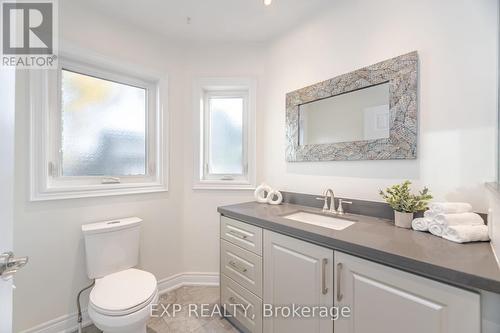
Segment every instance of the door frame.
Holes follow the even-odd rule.
[[[0,199],[1,204],[0,215],[0,253],[13,250],[13,226],[14,204],[14,144],[15,106],[15,79],[16,73],[15,69],[5,68],[0,68],[0,154],[2,161],[0,165]],[[0,277],[0,332],[12,332],[13,310],[13,285],[11,280],[5,281]]]

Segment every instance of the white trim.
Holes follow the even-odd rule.
[[[219,286],[219,273],[211,273],[191,272],[187,272],[174,275],[170,277],[158,281],[158,289],[160,294],[163,294],[172,290],[185,286]]]
[[[175,289],[185,286],[219,286],[219,273],[185,272],[187,273],[180,273],[158,281],[158,286],[159,294],[163,294]],[[70,333],[74,332],[78,329],[77,320],[77,312],[59,317],[23,331],[20,333]],[[91,324],[91,320],[88,316],[86,309],[82,310],[83,320],[83,327],[87,326]]]
[[[254,184],[233,184],[235,183],[227,184],[222,184],[219,182],[216,183],[218,184],[204,183],[200,181],[200,182],[193,185],[191,189],[198,190],[245,190],[254,191],[256,188]]]
[[[222,178],[230,177],[231,183],[240,181],[244,183],[248,183],[248,143],[248,134],[249,112],[248,108],[249,102],[249,93],[248,89],[238,91],[216,91],[212,90],[208,91],[204,91],[203,98],[203,163],[206,167],[202,167],[202,179],[215,181],[218,183],[223,183],[228,181],[221,182]],[[213,173],[209,170],[210,166],[209,162],[211,153],[210,147],[211,131],[211,112],[209,100],[213,98],[219,98],[223,99],[230,98],[239,98],[243,100],[242,111],[242,157],[241,166],[242,172],[235,174],[217,174]]]
[[[255,189],[256,183],[256,97],[257,83],[255,79],[251,78],[230,77],[228,78],[221,77],[219,78],[200,78],[195,80],[193,84],[193,96],[192,100],[193,106],[194,151],[193,182],[192,189],[219,190],[229,189],[234,190],[250,190]],[[204,171],[203,159],[202,125],[203,127],[201,106],[204,100],[204,96],[206,92],[215,92],[217,91],[243,91],[248,92],[247,121],[246,128],[247,132],[246,139],[246,154],[247,175],[246,179],[237,178],[230,180],[203,179]]]
[[[46,322],[31,328],[27,330],[22,331],[21,333],[72,333],[78,330],[77,319],[77,313],[62,316]],[[82,316],[83,320],[82,323],[84,327],[91,325],[92,323],[88,316],[86,308],[85,310],[82,310]]]
[[[122,72],[151,81],[158,79],[158,71],[154,69],[141,66],[137,66],[137,64],[133,62],[118,61],[114,58],[107,57],[101,54],[92,51],[86,48],[79,47],[73,44],[69,40],[63,40],[64,48],[59,51],[59,57],[72,59],[76,61],[99,64],[101,68],[105,68],[111,70],[111,71]]]
[[[500,245],[495,242],[500,240],[495,239],[494,235],[494,231],[493,229],[497,226],[493,220],[493,210],[491,207],[488,210],[488,216],[487,214],[488,220],[487,224],[488,226],[488,233],[491,240],[490,242],[490,246],[494,255],[496,261],[500,269]],[[489,196],[493,196],[490,200],[490,207],[492,201],[498,202],[500,199],[500,193],[498,189],[496,181],[495,183],[485,183],[485,186],[489,193]],[[497,222],[498,225],[498,221]]]
[[[51,96],[48,87],[55,85],[57,76],[51,71],[38,70],[30,72],[30,200],[33,201],[105,196],[168,191],[169,157],[169,140],[167,104],[168,88],[166,75],[161,78],[152,71],[122,64],[118,64],[110,59],[94,54],[88,54],[84,50],[73,49],[61,52],[62,59],[71,59],[70,68],[84,68],[85,64],[92,64],[97,69],[104,68],[109,72],[124,73],[137,84],[148,83],[153,87],[152,95],[154,99],[155,110],[154,117],[156,123],[150,123],[149,126],[154,126],[154,137],[148,150],[147,166],[148,176],[122,177],[123,183],[115,184],[86,183],[78,180],[79,177],[71,177],[75,179],[69,182],[62,177],[56,181],[47,176],[49,171],[48,165],[51,160],[50,156],[57,154],[50,143],[55,139],[49,137],[49,110],[57,107],[57,97]],[[104,177],[95,177],[99,180]]]

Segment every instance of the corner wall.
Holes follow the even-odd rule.
[[[266,74],[264,68],[266,45],[255,43],[249,44],[229,44],[219,45],[215,48],[205,45],[195,45],[188,48],[186,61],[189,65],[187,69],[185,87],[186,91],[184,121],[184,187],[183,210],[183,260],[186,271],[219,272],[219,215],[216,207],[253,200],[253,191],[245,190],[192,190],[193,179],[194,141],[193,104],[193,83],[195,79],[202,77],[250,77],[257,79],[257,156],[259,164],[259,148],[265,145],[262,136],[262,131],[259,125],[262,121],[266,97]],[[257,179],[261,178],[259,174],[260,167],[258,163],[257,168]]]
[[[183,99],[184,65],[182,49],[175,45],[164,43],[163,38],[142,32],[130,26],[85,10],[74,3],[70,5],[60,0],[60,23],[63,48],[70,42],[86,52],[97,53],[118,62],[149,69],[162,77],[168,76],[169,91],[167,102],[170,125],[167,134],[170,138],[169,179],[169,192],[159,193],[37,202],[29,202],[29,97],[27,72],[19,71],[16,86],[16,158],[14,230],[14,248],[17,254],[30,256],[30,262],[16,277],[17,288],[14,295],[14,332],[20,332],[59,317],[76,313],[76,298],[78,291],[89,284],[86,272],[83,237],[81,230],[82,224],[137,215],[143,219],[140,262],[142,268],[151,272],[160,280],[183,272],[181,235],[183,178],[182,126],[175,126],[183,122]],[[87,302],[88,291],[82,299],[84,309]]]
[[[19,74],[16,86],[18,104],[16,112],[15,245],[16,253],[30,256],[30,263],[16,278],[17,288],[14,299],[14,331],[19,332],[76,312],[75,302],[78,291],[90,283],[86,274],[84,246],[81,224],[129,216],[140,216],[143,220],[140,267],[155,274],[159,281],[175,277],[183,273],[218,273],[219,251],[219,221],[216,209],[220,205],[249,201],[252,197],[253,191],[214,191],[192,190],[193,158],[192,82],[196,77],[211,76],[236,76],[253,77],[258,80],[258,108],[262,110],[265,98],[264,44],[231,45],[176,45],[158,36],[92,12],[76,3],[68,4],[61,2],[61,44],[84,50],[134,66],[149,69],[168,79],[169,151],[169,192],[159,193],[37,202],[29,202],[29,129],[28,78],[25,72]],[[81,300],[86,309],[88,291]]]
[[[262,179],[284,190],[316,194],[331,186],[338,196],[380,201],[377,190],[406,179],[412,180],[416,188],[428,185],[437,200],[461,200],[471,202],[477,211],[486,212],[488,207],[483,182],[495,179],[495,123],[497,87],[497,0],[473,1],[403,1],[381,0],[377,1],[341,0],[322,12],[319,16],[272,43],[267,64],[269,90],[261,126],[265,142],[259,162],[262,167]],[[414,50],[419,52],[419,134],[418,159],[402,161],[377,161],[298,163],[285,163],[285,93]]]

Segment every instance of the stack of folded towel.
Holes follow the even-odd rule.
[[[428,231],[434,235],[454,242],[461,243],[479,241],[489,241],[488,229],[481,216],[472,212],[472,206],[467,203],[430,203],[429,210],[425,212],[423,218],[414,219],[412,223],[412,229],[420,231]]]

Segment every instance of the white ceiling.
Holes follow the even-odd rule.
[[[121,19],[145,30],[159,33],[169,38],[186,41],[223,42],[263,42],[274,38],[307,20],[332,4],[334,0],[273,0],[272,5],[265,7],[262,0],[115,0],[86,0],[80,3],[92,10]],[[191,17],[191,23],[187,25],[187,17]]]

